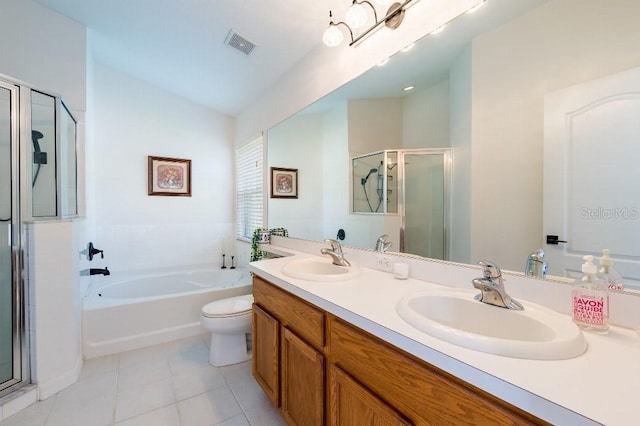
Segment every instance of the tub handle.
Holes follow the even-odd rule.
[[[94,256],[98,254],[100,254],[101,259],[104,259],[104,255],[103,250],[98,250],[100,249],[95,248],[92,242],[89,242],[87,253],[88,253],[88,261],[92,261]]]

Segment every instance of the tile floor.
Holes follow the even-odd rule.
[[[204,426],[214,425],[235,426],[256,426],[285,425],[284,421],[270,403],[251,375],[251,361],[231,366],[218,368],[208,365],[208,334],[195,337],[86,361],[78,382],[46,400],[39,402],[0,422],[0,426]]]

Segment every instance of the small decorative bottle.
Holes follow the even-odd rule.
[[[600,268],[599,272],[602,279],[603,279],[609,290],[620,291],[624,290],[624,281],[621,275],[613,268],[614,260],[610,256],[610,249],[604,249],[602,257],[600,259]]]
[[[608,320],[609,318],[609,300],[608,289],[604,281],[598,278],[597,273],[597,268],[593,261],[593,256],[588,255],[583,257],[584,262],[582,266],[583,276],[575,281],[572,293],[572,304],[573,320],[578,326],[584,330],[602,334],[607,333],[609,328]]]

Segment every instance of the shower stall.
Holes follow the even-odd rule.
[[[440,149],[403,149],[378,151],[357,156],[352,159],[352,212],[356,214],[378,216],[383,216],[381,233],[388,234],[400,244],[394,250],[432,258],[446,260],[448,256],[447,228],[449,209],[451,150],[446,148]]]
[[[0,292],[0,398],[30,382],[28,281],[26,224],[39,219],[54,220],[77,215],[77,172],[76,121],[60,97],[36,90],[6,76],[0,75]]]

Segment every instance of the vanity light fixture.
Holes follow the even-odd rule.
[[[351,6],[345,16],[345,21],[334,22],[333,18],[332,11],[329,12],[330,21],[328,26],[323,35],[323,41],[327,46],[332,47],[340,45],[344,39],[344,34],[338,27],[342,25],[348,30],[350,38],[350,47],[357,43],[373,31],[383,24],[388,28],[395,29],[399,27],[403,20],[406,9],[410,3],[418,0],[404,0],[401,2],[392,2],[392,0],[372,0],[376,3],[384,6],[391,4],[387,10],[386,14],[379,21],[375,6],[369,0],[353,0]],[[354,38],[353,30],[358,30],[366,26],[369,20],[371,14],[375,22],[362,32],[361,34]],[[370,7],[371,13],[367,12]]]

